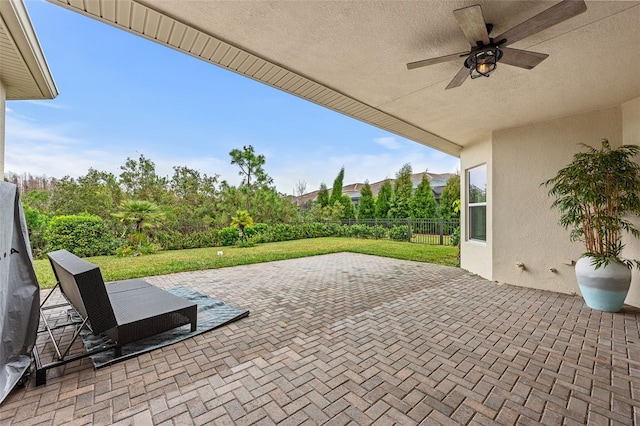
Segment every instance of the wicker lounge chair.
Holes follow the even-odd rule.
[[[94,334],[106,334],[116,345],[106,349],[114,348],[116,356],[120,356],[122,345],[140,340],[190,323],[192,333],[197,327],[197,305],[160,289],[141,279],[126,280],[105,285],[99,267],[82,259],[64,249],[47,254],[55,274],[61,293],[82,319],[82,323],[73,339],[77,337],[81,328],[87,325]],[[46,383],[46,369],[78,359],[78,355],[65,359],[71,344],[63,354],[56,345],[59,362],[45,366],[39,366],[38,351],[34,351],[37,367],[36,383],[41,384]],[[82,357],[96,353],[92,351],[82,355]]]

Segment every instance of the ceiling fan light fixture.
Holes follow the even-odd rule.
[[[497,63],[503,55],[503,53],[496,45],[483,47],[476,51],[471,53],[465,61],[465,66],[469,69],[470,77],[474,79],[482,76],[487,77],[496,69]]]
[[[550,55],[530,51],[510,48],[508,46],[576,16],[588,10],[584,0],[562,0],[549,8],[504,32],[495,38],[490,37],[494,25],[486,23],[483,16],[481,6],[478,4],[454,10],[453,15],[471,47],[470,51],[458,53],[412,62],[406,65],[409,70],[456,60],[460,58],[466,58],[463,66],[445,88],[445,90],[451,89],[461,86],[468,76],[473,79],[483,76],[488,77],[496,68],[504,53],[508,54],[504,64],[529,70],[533,68]]]

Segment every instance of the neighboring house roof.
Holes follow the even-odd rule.
[[[0,80],[6,91],[6,100],[53,99],[59,94],[23,2],[19,0],[0,0]]]
[[[439,174],[427,172],[423,172],[421,173],[415,173],[411,175],[414,188],[420,184],[423,175],[426,174],[430,181],[433,192],[438,196],[441,194],[446,182],[453,174],[449,173],[443,173]],[[363,183],[351,183],[343,187],[342,193],[353,198],[359,198],[361,191],[365,184]],[[319,190],[315,190],[298,197],[292,197],[292,199],[300,204],[316,200]],[[374,197],[377,196],[383,184],[388,181],[392,184],[396,180],[388,178],[371,184],[370,185]],[[329,194],[332,192],[332,188],[328,188]]]

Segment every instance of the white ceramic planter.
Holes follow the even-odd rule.
[[[593,264],[593,258],[589,257],[582,257],[577,262],[575,266],[575,271],[580,290],[587,306],[593,309],[609,312],[619,312],[626,297],[630,286],[632,274],[630,269],[621,263],[611,262],[607,266],[596,269]]]

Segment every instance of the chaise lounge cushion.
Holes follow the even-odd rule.
[[[141,279],[133,279],[106,284],[107,291],[119,329],[117,339],[122,345],[141,338],[131,339],[126,336],[137,336],[144,335],[148,337],[176,327],[174,324],[187,324],[191,322],[190,316],[196,317],[197,305],[158,288]],[[116,340],[113,329],[106,331],[112,339]],[[127,332],[123,332],[126,327]]]
[[[79,258],[66,250],[59,250],[47,254],[64,296],[83,319],[87,319],[94,334],[106,333],[119,347],[125,344],[146,338],[189,323],[193,332],[197,326],[197,305],[160,289],[141,279],[125,280],[105,285],[99,269],[96,265]]]

